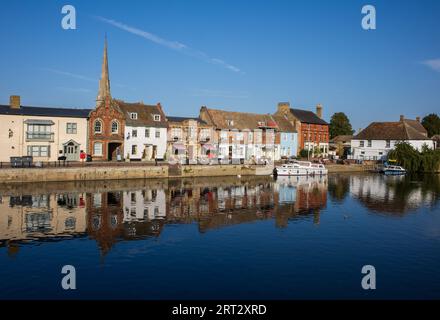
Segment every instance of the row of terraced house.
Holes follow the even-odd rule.
[[[80,154],[87,154],[92,161],[146,161],[165,160],[183,164],[208,163],[263,163],[296,156],[301,149],[319,150],[320,154],[326,155],[328,151],[329,136],[328,125],[322,118],[322,105],[316,105],[316,112],[306,110],[291,108],[289,103],[279,103],[277,109],[272,113],[262,114],[226,111],[202,106],[197,117],[177,117],[166,114],[161,104],[148,105],[143,103],[129,103],[111,97],[106,41],[105,45],[101,75],[95,109],[74,109],[22,106],[20,96],[10,96],[10,105],[0,105],[0,162],[9,161],[11,157],[32,156],[34,161],[54,161],[62,158],[68,161],[80,161]]]

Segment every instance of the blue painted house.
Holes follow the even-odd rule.
[[[277,137],[280,145],[279,150],[280,153],[278,158],[284,158],[293,157],[297,156],[298,150],[298,135],[296,130],[294,124],[289,121],[284,115],[273,115],[273,118],[276,122],[278,126],[278,133],[279,137]]]

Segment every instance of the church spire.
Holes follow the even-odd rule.
[[[96,106],[98,107],[102,102],[104,102],[107,97],[111,99],[110,88],[109,72],[108,67],[107,43],[107,36],[105,36],[105,41],[103,57],[102,68],[101,78],[99,82],[99,89],[97,98],[97,102]]]

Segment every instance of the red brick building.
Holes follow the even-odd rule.
[[[123,158],[125,118],[124,114],[116,101],[112,99],[110,91],[110,84],[108,66],[107,45],[107,41],[105,41],[101,78],[99,84],[99,89],[96,104],[96,108],[90,112],[89,117],[88,129],[89,141],[89,147],[88,154],[92,155],[93,160],[116,160],[118,153]]]
[[[316,106],[316,113],[306,110],[290,108],[290,103],[279,103],[277,111],[274,115],[285,115],[294,126],[298,133],[298,151],[310,149],[313,154],[319,149],[322,154],[327,155],[329,150],[329,124],[322,119],[322,107],[320,104]]]

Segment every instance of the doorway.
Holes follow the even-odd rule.
[[[117,159],[117,155],[121,155],[122,157],[122,147],[121,149],[122,143],[116,142],[110,142],[108,145],[108,156],[107,160],[110,161],[115,160]]]
[[[72,140],[71,140],[64,144],[63,145],[63,153],[66,158],[67,161],[78,161],[79,159],[79,144]]]

